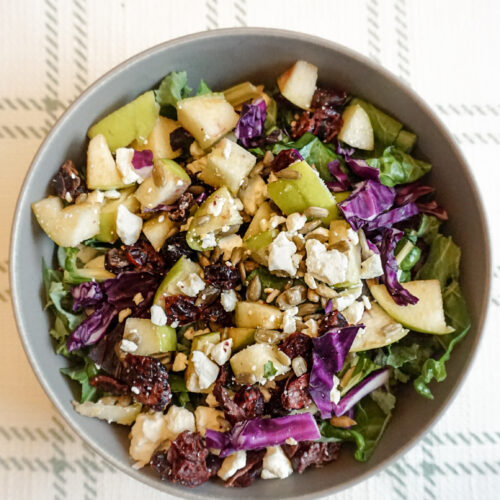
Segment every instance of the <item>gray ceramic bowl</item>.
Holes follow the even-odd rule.
[[[324,468],[309,470],[303,476],[295,475],[283,481],[256,481],[250,488],[237,491],[239,498],[311,498],[341,490],[369,476],[409,449],[440,416],[456,392],[470,364],[481,333],[489,295],[490,267],[489,242],[481,202],[465,161],[441,123],[419,97],[386,71],[348,49],[318,38],[291,32],[263,29],[232,29],[196,34],[168,42],[146,51],[118,66],[95,83],[66,111],[45,140],[32,163],[19,199],[12,234],[11,263],[12,294],[17,321],[26,352],[40,382],[50,398],[72,428],[108,461],[131,476],[160,490],[185,498],[232,498],[236,492],[213,482],[191,491],[159,480],[148,468],[138,471],[131,468],[128,453],[127,429],[77,415],[71,405],[74,387],[58,372],[65,360],[55,355],[48,333],[50,319],[41,306],[41,259],[52,260],[54,246],[38,226],[31,213],[30,204],[46,195],[49,180],[66,158],[83,162],[87,129],[93,122],[157,84],[164,75],[173,70],[187,70],[192,88],[202,77],[214,88],[224,88],[246,79],[273,85],[276,77],[297,59],[306,59],[319,67],[320,82],[323,86],[334,85],[364,97],[393,114],[418,135],[420,153],[432,160],[434,167],[430,182],[437,187],[439,200],[452,215],[448,227],[463,251],[462,282],[473,319],[473,328],[447,364],[448,376],[444,383],[433,385],[434,402],[419,397],[410,386],[399,400],[394,417],[372,459],[364,464],[355,462],[347,446],[338,462]]]

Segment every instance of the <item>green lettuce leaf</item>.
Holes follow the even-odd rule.
[[[416,279],[420,280],[435,279],[439,279],[443,291],[447,284],[452,279],[458,279],[461,250],[453,241],[451,237],[446,237],[438,233],[432,242],[429,254],[425,262],[416,275]]]
[[[83,403],[89,400],[94,400],[97,398],[98,390],[94,387],[90,385],[90,378],[98,374],[98,370],[94,362],[88,357],[83,357],[83,363],[73,367],[63,368],[60,371],[75,381],[79,382],[81,386],[81,393],[80,402]]]
[[[361,352],[356,355],[352,356],[352,360],[346,362],[339,376],[341,380],[346,372],[354,366],[354,369],[346,385],[341,388],[341,396],[343,396],[351,389],[365,378],[372,372],[382,367],[371,360],[370,353]]]
[[[338,428],[331,425],[328,421],[324,421],[320,424],[321,440],[338,442],[347,441],[354,442],[356,446],[355,459],[361,462],[367,461],[372,455],[392,415],[390,412],[386,414],[374,400],[370,397],[366,397],[356,405],[354,418],[356,425],[349,429]]]
[[[156,100],[162,108],[169,106],[175,107],[178,101],[189,96],[192,90],[187,84],[187,74],[184,70],[180,72],[171,72],[164,78],[155,92]]]
[[[381,157],[377,158],[368,159],[367,164],[380,170],[380,182],[387,186],[392,187],[396,185],[408,183],[416,181],[431,170],[431,164],[414,158],[408,154],[401,151],[394,146],[389,146],[384,151]]]
[[[421,221],[416,233],[417,237],[422,238],[426,243],[430,245],[437,235],[440,227],[441,221],[434,216],[426,214],[422,214]]]
[[[264,366],[264,377],[268,379],[272,377],[277,374],[277,370],[274,366],[273,362],[270,360],[266,362]]]
[[[196,93],[197,96],[201,95],[208,94],[212,93],[212,91],[204,80],[202,79],[200,82],[197,90]]]

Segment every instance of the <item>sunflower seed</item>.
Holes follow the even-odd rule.
[[[296,285],[283,292],[278,296],[277,300],[277,304],[281,309],[285,309],[291,306],[295,306],[305,301],[306,297],[306,288],[302,285]]]
[[[327,242],[329,240],[329,236],[330,236],[329,232],[326,228],[320,227],[318,227],[307,234],[305,237],[306,240],[313,239],[315,239],[323,243]]]
[[[322,284],[319,284],[316,290],[318,294],[322,297],[329,299],[334,298],[338,296],[338,293],[334,290],[326,285]]]
[[[256,275],[250,282],[248,286],[246,294],[247,300],[255,302],[255,301],[259,300],[260,296],[261,296],[262,288],[260,280],[258,276]]]
[[[303,226],[303,228],[298,231],[301,234],[306,234],[315,229],[321,225],[321,220],[316,220],[308,222]]]
[[[319,309],[319,306],[316,304],[308,302],[305,303],[298,306],[298,311],[297,315],[302,317],[308,315],[316,313]]]
[[[296,356],[292,361],[292,368],[296,376],[299,377],[305,373],[307,372],[307,365],[305,359],[301,356]]]
[[[347,428],[356,425],[356,421],[345,415],[343,415],[339,417],[332,417],[330,420],[330,424],[333,426],[343,428]]]
[[[305,215],[308,217],[321,219],[326,217],[329,215],[329,211],[326,209],[321,207],[311,206],[312,207],[308,207],[304,212],[304,216]]]
[[[210,261],[207,257],[200,253],[198,255],[198,260],[200,265],[203,267],[209,266],[211,262]]]
[[[274,156],[272,152],[267,150],[263,158],[263,162],[262,160],[264,166],[269,167],[272,163],[274,159]]]
[[[295,170],[285,169],[275,172],[276,177],[281,178],[293,180],[299,180],[301,176],[299,172]]]
[[[277,344],[287,336],[284,333],[276,330],[264,329],[257,329],[254,335],[254,338],[257,343],[261,343],[274,345]]]
[[[240,277],[242,282],[245,283],[246,279],[246,273],[245,266],[243,262],[241,262],[239,263],[239,267]]]
[[[330,250],[334,249],[339,251],[342,252],[347,252],[349,249],[349,244],[348,242],[344,240],[340,240],[328,246],[329,251]]]
[[[268,292],[268,295],[266,299],[266,303],[268,303],[268,304],[274,301],[274,300],[280,293],[281,292],[277,289],[272,289],[272,291]]]
[[[313,290],[309,289],[307,293],[307,299],[311,302],[315,303],[319,302],[319,295]]]
[[[203,186],[197,185],[193,185],[188,188],[188,191],[196,195],[198,195],[204,192],[205,192],[205,188]]]
[[[243,254],[244,250],[243,247],[237,247],[232,250],[231,257],[230,259],[233,265],[234,266],[235,266],[241,261]]]

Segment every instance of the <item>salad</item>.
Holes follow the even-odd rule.
[[[369,460],[392,416],[401,387],[410,383],[421,396],[432,400],[431,381],[443,381],[451,352],[471,326],[459,283],[460,248],[440,228],[449,215],[434,198],[434,188],[424,181],[432,165],[411,155],[418,137],[397,120],[361,98],[339,89],[317,86],[317,67],[299,60],[269,88],[246,81],[222,91],[214,91],[202,79],[194,96],[185,72],[170,72],[155,90],[148,91],[94,124],[88,131],[86,167],[67,159],[50,182],[54,194],[33,204],[33,211],[41,227],[57,246],[53,269],[42,263],[47,306],[55,317],[51,331],[56,352],[68,358],[63,373],[81,385],[80,399],[72,403],[79,414],[130,427],[130,455],[135,469],[149,465],[165,480],[194,488],[212,478],[230,487],[248,487],[256,478],[281,479],[336,460],[345,442],[359,462]]]

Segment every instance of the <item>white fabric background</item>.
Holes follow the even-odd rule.
[[[0,499],[128,499],[146,497],[151,500],[169,498],[113,469],[93,453],[67,428],[39,386],[21,348],[11,310],[7,269],[10,226],[18,191],[35,150],[58,115],[90,83],[122,60],[155,44],[191,32],[230,26],[265,26],[285,28],[311,33],[339,42],[365,54],[394,72],[426,99],[450,129],[470,163],[488,211],[494,249],[495,279],[488,326],[472,373],[450,409],[430,434],[394,465],[369,480],[334,497],[340,499],[499,499],[500,477],[500,401],[496,387],[500,372],[496,323],[500,318],[500,229],[495,219],[500,213],[498,206],[500,131],[499,65],[498,60],[500,4],[495,1],[411,0],[146,0],[0,0],[0,173],[0,226],[4,235],[0,242],[0,320],[2,325],[0,359]]]

